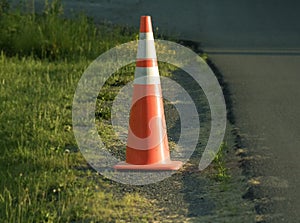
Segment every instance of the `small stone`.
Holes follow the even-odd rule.
[[[252,185],[259,185],[262,183],[258,180],[253,178],[249,180],[248,183]]]

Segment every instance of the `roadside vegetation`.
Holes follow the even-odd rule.
[[[11,56],[16,55],[20,57],[25,56],[32,56],[35,58],[56,60],[59,59],[80,59],[84,58],[93,59],[107,50],[121,43],[127,42],[136,38],[137,32],[127,27],[109,25],[104,23],[97,25],[89,18],[82,14],[74,15],[72,19],[67,19],[63,17],[63,9],[59,0],[45,1],[45,7],[42,14],[30,13],[24,14],[24,11],[29,11],[26,7],[29,1],[25,1],[19,6],[20,10],[9,11],[9,6],[6,0],[1,0],[2,4],[0,26],[0,48],[6,55]]]
[[[216,173],[212,174],[213,178],[219,181],[225,181],[229,179],[230,177],[228,168],[226,166],[226,152],[228,152],[228,146],[223,142],[220,147],[216,155],[214,155],[214,159],[212,165],[215,172]]]
[[[121,185],[101,177],[89,167],[79,151],[72,130],[71,113],[73,96],[78,82],[82,74],[87,67],[98,55],[119,44],[136,39],[139,31],[128,27],[122,27],[104,23],[96,25],[91,19],[84,15],[74,15],[74,19],[67,19],[63,17],[63,9],[59,0],[45,1],[45,7],[43,13],[24,13],[26,4],[20,5],[20,10],[10,9],[7,0],[0,0],[0,153],[0,222],[148,222],[159,221],[166,218],[162,212],[166,209],[161,207],[153,197],[146,195],[138,190],[122,189]],[[121,86],[132,80],[134,67],[132,65],[118,71],[106,84],[106,88],[100,92],[96,116],[99,123],[99,134],[105,138],[108,142],[112,142],[109,124],[110,111],[109,107],[101,106],[102,101],[112,101],[116,93]],[[224,144],[214,161],[216,176],[214,180],[222,181],[230,178],[225,165]],[[160,63],[160,73],[165,76],[176,69],[170,65]]]
[[[119,220],[134,222],[143,222],[152,221],[155,217],[150,210],[155,208],[153,202],[136,193],[117,192],[111,189],[111,181],[98,177],[96,172],[91,170],[77,148],[72,131],[71,116],[71,106],[76,85],[84,70],[95,57],[113,46],[132,40],[137,34],[136,30],[104,24],[96,25],[83,14],[70,21],[62,17],[62,8],[58,1],[49,2],[46,6],[43,13],[39,15],[33,13],[25,14],[20,11],[10,11],[7,2],[2,0],[0,15],[0,47],[1,51],[0,60],[0,160],[0,222],[77,222],[88,221],[115,222]]]

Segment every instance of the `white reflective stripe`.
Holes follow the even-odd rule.
[[[145,76],[155,76],[159,77],[159,71],[157,66],[155,67],[136,67],[135,70],[135,78],[137,78]]]
[[[150,40],[154,40],[153,33],[154,32],[140,32],[139,37],[140,40],[146,40],[144,39]]]
[[[139,40],[138,43],[137,59],[144,59],[151,58],[155,59],[156,57],[156,53],[155,49],[154,40]]]
[[[144,85],[151,84],[160,84],[160,77],[158,76],[141,76],[143,77],[135,78],[134,80],[134,84],[140,84]]]

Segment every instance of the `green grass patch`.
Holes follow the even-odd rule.
[[[111,48],[119,44],[133,40],[137,37],[138,31],[129,27],[108,25],[104,23],[96,25],[92,19],[82,14],[73,15],[74,19],[64,19],[61,1],[57,0],[45,1],[45,7],[42,14],[38,14],[34,13],[28,14],[21,13],[28,10],[25,3],[19,10],[13,10],[9,11],[4,3],[0,12],[0,47],[7,55],[30,56],[44,59],[45,58],[54,60],[61,59],[80,59],[84,57],[92,59]]]
[[[90,168],[78,149],[72,130],[72,101],[78,81],[84,71],[93,59],[107,50],[119,44],[136,39],[138,33],[126,27],[122,27],[105,24],[95,25],[90,19],[83,15],[71,20],[63,18],[60,2],[55,0],[46,5],[43,14],[24,14],[19,11],[9,11],[5,1],[1,1],[0,26],[0,46],[1,50],[0,61],[0,149],[0,222],[145,222],[154,221],[157,217],[152,210],[156,208],[156,204],[141,193],[123,192],[119,185],[103,178]],[[119,88],[133,78],[134,66],[131,65],[121,69],[109,79],[98,97],[96,115],[99,122],[99,132],[113,148],[115,144],[107,122],[110,117],[110,108],[109,104],[114,98]]]
[[[139,194],[114,192],[111,186],[111,182],[102,178],[95,172],[90,170],[78,149],[72,132],[71,115],[71,105],[76,84],[89,62],[85,60],[79,62],[50,62],[27,58],[20,59],[16,58],[8,58],[2,54],[0,58],[0,95],[1,99],[0,126],[1,130],[0,141],[0,222],[50,222],[91,221],[114,222],[120,220],[138,222],[148,221],[154,218],[150,211],[154,204]]]
[[[218,181],[225,181],[229,179],[230,179],[229,169],[227,168],[226,163],[226,152],[229,149],[226,143],[223,142],[220,147],[217,153],[215,154],[214,159],[212,163],[213,170],[212,177]]]

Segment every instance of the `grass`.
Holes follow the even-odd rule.
[[[61,222],[80,221],[84,220],[110,222],[119,220],[140,222],[153,219],[150,208],[154,208],[152,202],[148,200],[139,194],[123,193],[121,197],[119,193],[111,191],[111,182],[97,176],[96,172],[90,170],[77,148],[72,131],[71,116],[71,104],[76,84],[88,62],[84,60],[80,63],[62,62],[50,62],[29,58],[19,59],[15,57],[9,58],[2,54],[0,58],[0,85],[1,105],[0,122],[1,128],[0,145],[1,149],[0,154],[0,222]]]
[[[229,179],[230,177],[228,168],[226,167],[226,163],[225,154],[228,149],[228,148],[227,144],[223,142],[220,147],[217,153],[214,157],[215,157],[212,164],[213,168],[215,173],[212,175],[214,179],[215,179],[218,181],[225,181]]]
[[[8,12],[5,3],[0,15],[0,46],[1,50],[0,61],[0,149],[0,222],[142,222],[154,221],[157,217],[152,210],[156,208],[155,202],[139,193],[123,192],[112,186],[112,182],[101,177],[88,166],[78,149],[72,131],[71,112],[73,96],[78,82],[84,70],[94,58],[115,45],[135,39],[138,33],[125,27],[114,26],[106,24],[96,25],[89,19],[83,15],[73,20],[64,19],[61,15],[62,11],[58,0],[46,5],[43,15],[31,14],[23,14],[19,11]],[[126,67],[111,77],[99,95],[99,106],[95,116],[99,115],[99,121],[110,119],[110,108],[100,103],[104,101],[111,101],[119,88],[133,78],[133,65]],[[99,125],[99,133],[112,143],[109,125]]]
[[[34,14],[36,13],[25,14],[21,11],[27,11],[25,2],[20,6],[20,10],[7,12],[7,6],[2,2],[3,13],[0,13],[0,48],[7,53],[5,55],[31,56],[39,58],[55,60],[60,59],[79,60],[84,57],[92,59],[111,48],[121,43],[127,42],[136,39],[137,31],[127,27],[108,25],[104,23],[96,25],[92,19],[82,14],[74,15],[74,19],[65,19],[63,16],[63,9],[59,0],[45,1],[45,7],[42,14]]]
[[[43,14],[24,14],[19,11],[9,11],[5,0],[0,0],[0,102],[0,222],[146,222],[161,221],[166,218],[165,209],[175,210],[168,217],[175,215],[174,219],[179,221],[178,207],[169,203],[175,199],[165,200],[163,192],[168,191],[167,197],[172,197],[173,190],[165,181],[160,185],[152,185],[145,187],[128,188],[104,178],[91,169],[79,151],[72,130],[72,120],[71,113],[73,96],[78,82],[83,72],[93,59],[110,48],[116,45],[136,39],[138,32],[134,29],[106,24],[95,25],[92,20],[83,15],[71,20],[63,18],[62,14],[63,10],[59,0],[54,0],[46,4]],[[110,77],[103,89],[99,93],[95,115],[97,119],[99,134],[112,151],[118,148],[123,148],[116,152],[119,157],[124,158],[124,147],[116,139],[110,124],[110,106],[118,90],[125,84],[133,79],[134,66],[130,65],[121,69]],[[214,179],[221,181],[227,179],[228,175],[225,165],[224,152],[226,148],[223,144],[214,161],[214,166],[216,174]],[[176,187],[183,187],[196,193],[202,192],[198,188],[189,186],[194,180],[183,182],[181,176],[177,176],[169,182],[177,182]],[[176,68],[167,64],[159,63],[161,76],[169,76]],[[157,203],[155,198],[171,206],[166,208]],[[200,183],[204,180],[197,172],[197,176]],[[173,193],[183,194],[181,190]],[[182,207],[181,212],[188,211]],[[185,172],[186,177],[191,175]],[[167,123],[169,128],[172,123]],[[160,193],[157,198],[158,189]],[[182,213],[181,219],[185,217]],[[165,184],[165,188],[160,187]]]
[[[0,222],[125,222],[149,222],[156,218],[150,210],[156,207],[153,201],[146,198],[141,194],[116,191],[112,187],[112,182],[98,176],[96,172],[91,170],[78,150],[72,131],[71,114],[71,107],[76,85],[84,70],[95,56],[118,44],[134,39],[137,33],[128,31],[126,27],[120,27],[104,24],[97,26],[86,17],[82,15],[75,20],[62,19],[59,1],[53,1],[45,7],[43,15],[31,14],[23,14],[19,12],[8,12],[6,6],[1,8],[0,21],[0,46],[1,50],[0,61],[0,149]],[[104,118],[108,115],[104,110]],[[110,97],[107,93],[104,98]]]

